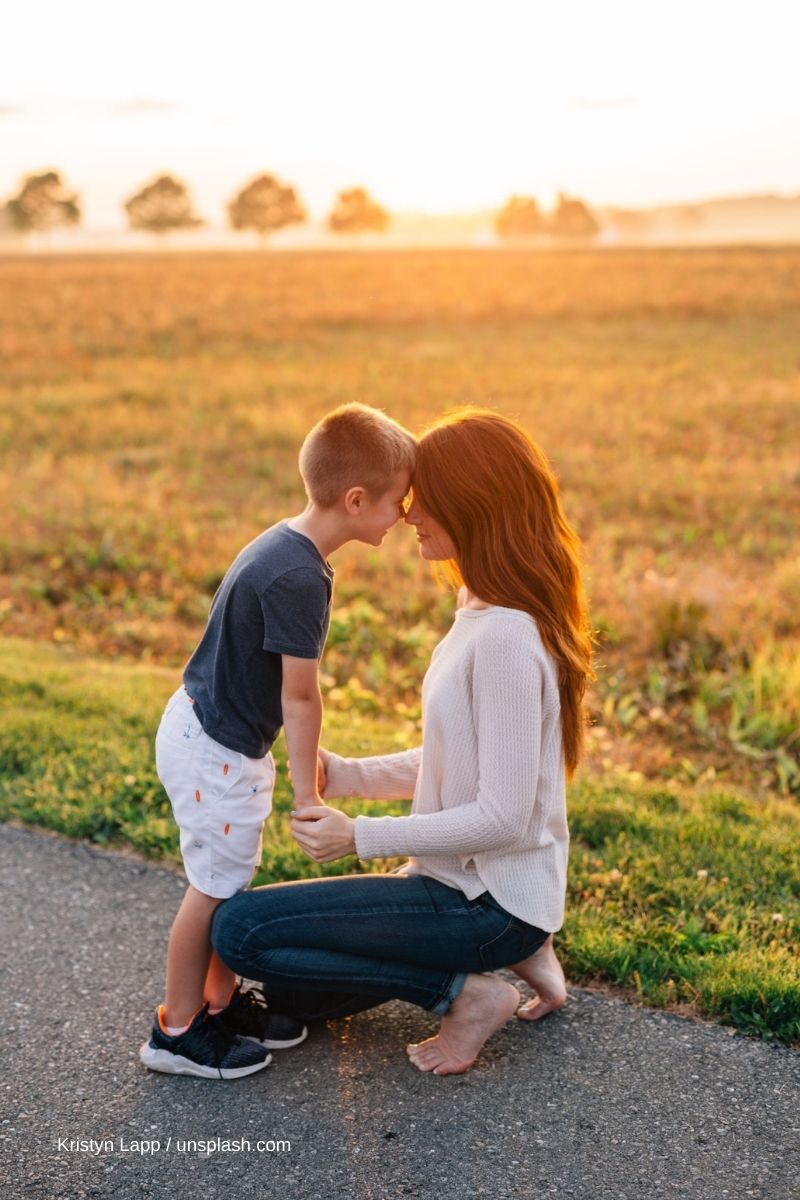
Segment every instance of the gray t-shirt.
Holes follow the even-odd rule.
[[[214,740],[251,758],[261,758],[269,751],[283,723],[281,704],[282,670],[281,655],[319,660],[328,633],[334,572],[311,541],[282,521],[259,535],[240,552],[225,575],[213,599],[207,627],[184,671],[183,681],[204,731]]]

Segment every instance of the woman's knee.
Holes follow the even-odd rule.
[[[213,914],[211,924],[211,942],[214,949],[222,960],[226,961],[231,957],[237,957],[241,952],[250,927],[248,915],[252,907],[252,901],[248,893],[239,893],[219,904]]]

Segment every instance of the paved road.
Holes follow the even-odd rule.
[[[472,1073],[447,1079],[423,1075],[408,1064],[402,1046],[434,1031],[429,1015],[399,1002],[315,1029],[301,1048],[277,1054],[268,1070],[242,1081],[223,1083],[148,1074],[136,1056],[159,993],[166,932],[185,885],[169,870],[46,835],[0,825],[0,874],[5,935],[2,966],[3,1027],[7,1034],[0,1094],[0,1125],[10,1183],[1,1194],[32,1199],[190,1197],[200,1200],[420,1197],[441,1200],[555,1196],[578,1200],[648,1200],[660,1198],[795,1200],[800,1196],[800,1054],[733,1036],[729,1032],[574,989],[563,1013],[536,1026],[512,1021],[492,1039]],[[202,1139],[239,1139],[251,1148],[204,1151],[185,1144]],[[95,1140],[102,1152],[67,1148],[71,1139]]]

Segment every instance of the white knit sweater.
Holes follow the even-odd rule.
[[[423,686],[423,747],[401,753],[355,759],[330,755],[325,797],[355,796],[391,799],[414,797],[411,816],[357,817],[355,823],[356,850],[360,859],[412,855],[405,872],[427,875],[462,891],[471,900],[487,890],[507,911],[548,932],[560,929],[563,917],[568,839],[559,697],[555,664],[542,643],[535,620],[521,611],[496,606],[480,610],[460,609],[448,634],[435,649]]]

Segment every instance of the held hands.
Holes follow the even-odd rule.
[[[354,820],[338,810],[328,807],[322,798],[327,784],[327,768],[331,753],[320,746],[318,754],[316,782],[316,793],[301,794],[295,793],[295,806],[292,812],[291,830],[296,841],[310,858],[318,862],[334,861],[355,852]],[[291,765],[288,772],[291,779]]]
[[[308,856],[316,862],[329,862],[355,853],[355,821],[339,810],[330,808],[323,804],[317,804],[293,810],[291,828],[296,841]]]

